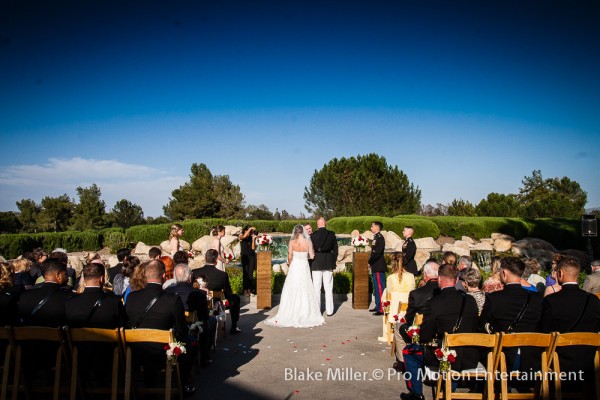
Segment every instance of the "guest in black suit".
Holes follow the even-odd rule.
[[[0,264],[0,326],[16,326],[20,325],[20,320],[17,309],[17,305],[20,295],[25,291],[25,287],[22,285],[13,285],[14,272],[8,262],[1,261]]]
[[[163,291],[162,286],[165,280],[165,265],[159,260],[150,260],[137,268],[144,268],[147,281],[147,287],[130,293],[125,306],[131,328],[145,328],[166,330],[173,329],[176,340],[187,343],[188,335],[188,330],[183,303],[177,295]],[[141,344],[132,348],[144,367],[144,378],[147,386],[156,385],[158,372],[165,361],[165,350],[160,344]],[[179,362],[181,366],[182,379],[190,380],[193,359],[191,346],[186,345],[187,352],[179,357]],[[186,385],[185,392],[192,393],[196,390],[190,385]]]
[[[56,258],[48,258],[42,263],[43,276],[46,281],[38,286],[24,292],[20,298],[18,307],[20,316],[25,326],[36,326],[59,327],[65,325],[65,301],[74,294],[68,287],[64,287],[67,281],[67,266]]]
[[[403,236],[405,240],[402,246],[403,259],[404,265],[405,270],[411,273],[415,276],[421,275],[421,271],[418,268],[415,260],[414,260],[416,253],[417,248],[413,238],[412,237],[414,233],[414,228],[411,226],[406,226],[403,230]]]
[[[514,257],[508,257],[501,260],[500,279],[504,286],[504,290],[489,293],[483,307],[480,319],[480,327],[486,331],[514,333],[523,332],[538,332],[542,308],[542,295],[538,293],[524,290],[521,285],[521,277],[525,269],[525,265],[522,260]],[[507,366],[509,370],[517,369],[521,371],[538,370],[540,366],[540,350],[533,348],[525,348],[521,349],[521,357],[517,359],[517,349],[509,349],[505,351]]]
[[[380,232],[383,228],[383,224],[379,221],[374,221],[371,226],[371,231],[374,235],[374,238],[371,244],[371,254],[368,263],[372,273],[374,295],[375,299],[375,307],[369,311],[373,312],[373,315],[380,316],[384,312],[381,300],[381,297],[386,286],[386,278],[385,274],[387,270],[387,266],[384,255],[385,245],[385,240]]]
[[[314,250],[314,258],[311,264],[312,278],[316,293],[320,311],[321,308],[321,287],[323,286],[325,293],[326,307],[326,312],[329,317],[334,313],[333,290],[333,271],[336,267],[336,263],[338,254],[338,245],[335,233],[326,228],[326,221],[324,217],[319,217],[317,221],[318,230],[310,235]]]
[[[476,332],[478,328],[478,309],[474,298],[456,290],[455,286],[458,272],[455,265],[443,264],[438,270],[438,285],[441,290],[439,294],[431,298],[423,316],[423,322],[420,328],[420,339],[421,343],[437,342],[438,346],[442,344],[445,333],[463,333]],[[456,360],[451,367],[455,370],[463,370],[477,367],[480,357],[480,351],[476,348],[457,348]],[[401,394],[402,400],[413,399],[423,399],[422,382],[414,382],[410,392]],[[437,370],[439,363],[434,354],[434,349],[430,347],[425,347],[424,361],[430,369]],[[405,360],[407,370],[417,376],[416,380],[423,377],[417,373],[420,366],[418,358],[407,354]]]
[[[199,275],[205,275],[208,281],[208,290],[223,290],[225,297],[230,302],[230,312],[232,323],[230,334],[236,334],[241,332],[238,325],[240,310],[240,297],[232,292],[232,291],[227,273],[220,270],[215,267],[216,263],[217,263],[218,253],[215,249],[210,249],[206,251],[205,258],[206,265],[203,267],[193,271],[193,279],[196,280]]]
[[[115,266],[108,269],[109,282],[112,285],[115,277],[119,274],[122,273],[123,265],[123,261],[126,257],[130,255],[131,251],[132,250],[124,248],[117,251],[117,258],[118,262]]]
[[[558,332],[562,333],[575,332],[600,332],[600,300],[595,296],[579,288],[578,277],[581,268],[578,260],[573,257],[564,257],[559,262],[556,268],[557,281],[563,287],[560,291],[545,297],[542,306],[542,317],[539,329],[543,332]],[[587,384],[593,383],[594,375],[594,359],[595,353],[586,346],[557,347],[561,372],[572,372],[584,371],[583,377]],[[563,387],[568,390],[566,386],[579,384],[582,382],[572,381],[563,382]]]
[[[85,283],[85,288],[83,292],[68,299],[66,303],[66,325],[73,328],[84,327],[110,329],[126,326],[126,313],[120,297],[109,291],[103,291],[105,276],[105,266],[100,262],[91,262],[83,268],[82,277]],[[92,385],[94,381],[93,376],[100,382],[101,386],[108,386],[111,380],[112,356],[115,346],[111,343],[85,343],[78,346],[79,350],[78,356],[81,374],[86,385]]]
[[[174,270],[174,278],[176,283],[164,290],[168,293],[176,294],[181,300],[184,305],[186,311],[197,314],[198,321],[202,322],[203,332],[199,338],[201,357],[201,365],[206,366],[210,364],[210,338],[214,336],[214,332],[210,333],[216,326],[216,318],[209,315],[208,303],[206,293],[193,287],[191,281],[192,273],[188,265],[184,264],[177,264]],[[209,323],[210,318],[214,319],[213,323]]]

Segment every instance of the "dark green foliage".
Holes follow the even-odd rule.
[[[110,248],[112,254],[116,254],[118,250],[124,248],[128,248],[130,242],[128,237],[125,233],[121,232],[111,232],[104,236],[103,245]]]
[[[71,223],[73,214],[74,204],[67,194],[54,198],[48,196],[42,199],[41,206],[41,210],[38,216],[37,223],[38,232],[61,232],[67,230]]]
[[[34,233],[38,228],[38,218],[41,210],[41,206],[36,204],[34,200],[28,199],[24,199],[15,203],[20,211],[18,217],[22,227],[22,232],[27,233]]]
[[[88,188],[77,187],[76,191],[79,197],[79,203],[74,208],[72,221],[72,227],[74,230],[83,231],[89,229],[93,229],[97,230],[106,227],[106,209],[105,202],[99,198],[101,198],[101,193],[100,188],[95,184],[93,184]]]
[[[107,221],[110,225],[126,229],[132,226],[145,224],[143,209],[140,206],[125,199],[122,199],[117,202],[111,211],[107,216]]]
[[[383,230],[392,231],[401,236],[404,226],[408,225],[413,226],[415,230],[414,238],[418,238],[430,236],[436,238],[439,236],[439,230],[435,223],[434,223],[426,217],[412,216],[400,216],[392,218],[374,216],[360,217],[340,217],[329,220],[328,224],[328,228],[339,234],[348,234],[355,230],[363,232],[371,229],[371,224],[375,221],[380,221],[384,225]]]
[[[17,257],[38,247],[44,248],[49,252],[56,248],[65,248],[68,252],[87,251],[96,251],[101,249],[102,237],[98,232],[86,231],[84,232],[71,232],[49,233],[27,234],[14,234],[0,235],[0,252],[6,259],[12,259]]]
[[[448,215],[453,216],[475,216],[476,214],[475,208],[471,202],[460,199],[454,199],[447,209]]]
[[[373,153],[367,155],[340,159],[334,158],[319,171],[315,171],[308,186],[304,190],[305,208],[314,215],[323,215],[329,218],[337,216],[355,216],[369,214],[388,216],[396,214],[416,213],[420,208],[421,191],[410,183],[406,175],[396,166],[392,167],[388,165],[385,158]]]
[[[246,219],[251,220],[275,220],[273,213],[271,213],[266,205],[261,204],[257,206],[255,205],[248,205],[245,210]]]
[[[542,175],[540,170],[534,170],[531,177],[525,177],[522,182],[523,186],[519,191],[518,197],[522,207],[522,216],[528,218],[545,218],[550,217],[577,218],[584,213],[584,208],[587,201],[587,194],[576,181],[571,181],[568,177],[543,179]]]
[[[511,194],[507,195],[495,193],[489,193],[486,199],[481,200],[479,204],[476,207],[476,214],[480,216],[495,217],[518,217],[521,213],[521,208],[516,196]]]
[[[271,281],[272,293],[275,294],[281,294],[285,281],[286,275],[282,272],[273,272],[271,275]]]
[[[317,228],[315,220],[280,220],[282,221],[278,221],[278,226],[277,230],[278,232],[287,233],[292,233],[293,229],[296,225],[300,224],[301,225],[310,224],[315,232]]]
[[[16,233],[20,230],[22,226],[16,213],[10,211],[8,212],[0,212],[0,233]]]
[[[453,237],[458,240],[463,236],[468,236],[477,239],[490,236],[490,234],[495,232],[507,234],[516,238],[526,237],[529,233],[528,225],[524,220],[517,218],[483,217],[467,217],[445,216],[438,216],[436,217],[430,217],[430,220],[439,226],[440,235]]]
[[[226,272],[228,275],[232,291],[234,294],[241,295],[243,292],[243,273],[241,268],[235,267],[226,267]]]
[[[333,293],[340,294],[346,294],[352,292],[352,273],[348,271],[343,272],[333,273]]]

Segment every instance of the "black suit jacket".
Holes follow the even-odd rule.
[[[509,327],[515,320],[520,311],[526,302],[528,293],[531,293],[530,303],[524,313],[522,318],[513,330],[514,333],[525,332],[537,332],[539,327],[542,309],[542,295],[539,293],[527,291],[521,287],[520,283],[506,284],[503,290],[488,294],[480,317],[480,326],[482,330],[485,329],[485,325],[488,323],[494,332],[506,332]],[[526,371],[532,369],[537,370],[540,366],[540,358],[541,350],[533,348],[521,348],[521,364],[520,371]],[[510,370],[514,364],[517,353],[517,348],[504,351],[506,356],[507,368]]]
[[[73,295],[73,293],[70,288],[62,287],[55,283],[49,282],[44,283],[21,294],[18,305],[20,317],[21,317],[25,326],[34,326],[61,327],[65,325],[65,303],[67,299]],[[32,316],[32,313],[38,304],[45,298],[48,298],[47,302]]]
[[[208,282],[206,287],[210,290],[223,290],[226,297],[232,296],[232,291],[227,273],[222,271],[218,269],[212,264],[208,264],[203,267],[193,271],[193,275],[194,281],[199,275],[204,274],[206,277]]]
[[[381,233],[374,234],[374,239],[371,245],[371,254],[368,263],[371,268],[372,272],[387,272],[387,266],[384,255],[385,245],[385,240]]]
[[[600,332],[600,299],[580,289],[577,284],[562,285],[562,290],[544,298],[542,308],[542,317],[539,330],[546,333],[557,331],[561,333],[574,332]],[[570,346],[563,348],[557,348],[561,370],[566,372],[573,371],[594,371],[594,353],[588,346]],[[580,322],[573,326],[584,310],[584,306],[588,298],[588,302]]]
[[[405,316],[406,323],[399,326],[399,331],[406,343],[410,343],[411,339],[407,334],[407,330],[412,324],[417,313],[424,314],[428,310],[429,304],[429,300],[440,293],[437,279],[431,279],[423,286],[413,290],[409,293],[408,306]]]
[[[462,294],[453,287],[442,289],[438,295],[433,297],[429,301],[429,306],[424,315],[420,335],[420,342],[427,343],[434,339],[441,345],[445,333],[453,333],[453,330],[459,318],[463,302],[464,300],[464,306],[461,323],[455,333],[470,333],[478,331],[478,310],[476,302],[473,297]],[[460,370],[475,368],[479,361],[481,354],[480,350],[476,347],[463,347],[456,349],[457,355],[455,363],[453,365],[453,369]],[[438,365],[437,360],[430,351],[426,353],[425,360],[429,365]]]
[[[419,272],[414,258],[416,254],[417,247],[412,237],[408,237],[405,241],[402,247],[403,255],[403,265],[406,271],[416,275]]]
[[[315,254],[310,269],[319,271],[322,270],[333,270],[336,266],[338,251],[338,243],[334,232],[322,227],[311,235],[311,239]]]
[[[195,288],[189,283],[182,282],[175,285],[171,286],[164,291],[175,294],[179,296],[186,310],[193,312],[196,311],[199,320],[204,321],[208,320],[209,316],[208,303],[206,293],[203,291]]]
[[[115,277],[120,273],[122,273],[123,264],[124,263],[120,262],[118,264],[113,267],[112,267],[107,270],[109,278],[109,282],[112,284],[114,280]]]
[[[175,294],[163,292],[161,284],[149,283],[146,288],[136,291],[131,292],[128,296],[125,308],[128,316],[130,326],[138,324],[138,328],[162,329],[163,330],[174,329],[175,336],[181,341],[185,340],[188,331],[188,327],[185,318],[184,306],[180,298]],[[140,323],[139,320],[150,302],[161,293],[162,294],[150,309],[144,318]]]
[[[67,300],[65,307],[66,309],[66,324],[70,327],[84,327],[110,329],[126,326],[127,320],[124,306],[120,297],[109,291],[104,291],[98,287],[90,287],[85,289],[83,293],[75,295]],[[98,305],[93,313],[91,312],[95,304],[99,301]]]

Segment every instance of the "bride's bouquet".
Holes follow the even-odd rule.
[[[358,252],[364,252],[367,245],[369,245],[369,241],[366,237],[360,236],[351,239],[351,245],[355,247],[355,251]]]
[[[271,245],[273,241],[273,239],[270,235],[264,234],[260,234],[262,235],[258,235],[255,241],[255,242],[258,246],[258,251],[269,251]]]

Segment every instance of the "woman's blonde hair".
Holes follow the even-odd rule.
[[[497,275],[500,273],[501,267],[501,258],[497,256],[493,256],[491,260],[491,266],[490,264],[491,275]]]
[[[399,282],[401,282],[403,273],[404,272],[403,259],[404,254],[401,252],[394,252],[391,257],[391,273],[394,274],[394,273],[398,274],[398,278]]]
[[[29,260],[25,258],[21,258],[13,261],[12,264],[13,269],[14,273],[27,272],[29,271],[32,264],[33,263]]]
[[[147,286],[147,278],[145,272],[146,266],[150,261],[146,261],[135,268],[130,278],[130,283],[131,291],[141,290]]]
[[[13,282],[13,273],[12,266],[7,262],[0,262],[0,289],[4,289],[4,288],[12,286]]]
[[[179,235],[176,233],[181,229],[183,229],[183,226],[179,224],[173,224],[170,229],[170,231],[169,240],[175,237],[179,238]]]

